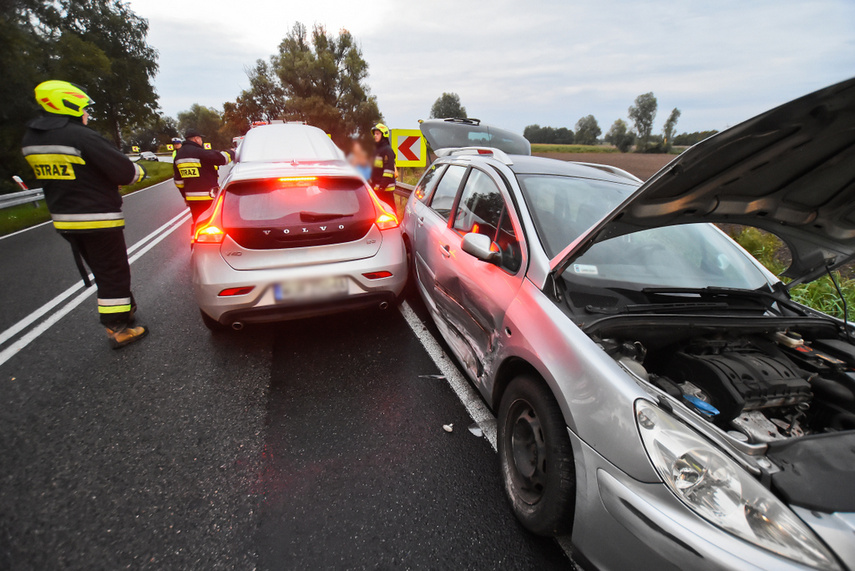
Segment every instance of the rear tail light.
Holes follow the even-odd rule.
[[[212,215],[207,221],[198,225],[195,231],[193,241],[196,243],[212,243],[217,244],[222,243],[226,233],[221,228],[222,224],[221,217],[222,204],[225,192],[221,192],[217,198]]]
[[[369,188],[369,192],[375,205],[375,212],[376,216],[375,221],[376,226],[381,230],[385,230],[398,227],[399,222],[395,213],[390,210],[390,206],[383,202],[378,198],[373,190]]]
[[[221,291],[218,295],[222,297],[231,296],[244,295],[251,292],[254,288],[254,286],[245,286],[247,287],[242,287],[228,288]]]
[[[390,271],[378,271],[376,272],[363,273],[362,275],[368,279],[372,280],[377,279],[387,278],[393,275]]]

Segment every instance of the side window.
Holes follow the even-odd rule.
[[[447,220],[450,216],[454,201],[461,181],[465,173],[466,168],[462,166],[450,165],[442,176],[431,199],[430,207],[438,214]]]
[[[428,169],[422,176],[413,192],[416,198],[420,201],[424,202],[431,192],[439,179],[441,174],[444,169],[444,165],[431,165]]]
[[[502,254],[501,267],[512,273],[517,273],[521,264],[521,249],[503,198],[498,188],[486,173],[473,168],[470,173],[460,199],[452,227],[461,235],[472,232],[483,234],[491,238],[495,246]]]

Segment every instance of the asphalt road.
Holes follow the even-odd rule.
[[[110,351],[97,318],[95,296],[81,287],[67,244],[47,225],[0,240],[2,300],[0,304],[0,456],[0,569],[352,569],[567,569],[573,565],[555,541],[531,536],[516,522],[505,500],[499,478],[498,459],[488,440],[469,431],[473,418],[423,345],[411,324],[426,317],[418,299],[409,299],[410,321],[397,309],[361,312],[211,335],[203,326],[191,294],[187,220],[172,182],[126,197],[127,241],[132,253],[133,289],[140,308],[138,319],[153,331],[147,339],[120,351]]]

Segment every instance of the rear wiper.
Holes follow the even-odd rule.
[[[300,214],[300,220],[303,222],[321,222],[339,219],[342,218],[352,217],[352,214],[326,213],[320,213],[301,211]]]

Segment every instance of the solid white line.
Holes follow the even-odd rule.
[[[398,308],[413,332],[422,344],[426,351],[448,382],[466,409],[470,416],[478,425],[494,450],[497,451],[496,419],[488,409],[478,394],[443,350],[432,334],[405,301]]]
[[[2,240],[22,233],[51,223],[49,219],[48,221],[13,232],[13,233],[0,236],[0,240]],[[136,195],[159,186],[166,183],[170,182],[174,179],[169,179],[165,180],[130,194],[122,197],[123,199],[132,197]]]
[[[93,285],[82,292],[47,319],[0,353],[0,367],[17,353],[28,345],[89,297],[96,292],[96,287]],[[180,223],[175,225],[152,241],[129,259],[130,265],[137,260],[181,226],[181,224],[190,218],[189,213],[183,213],[187,217],[180,220]]]
[[[8,238],[22,233],[51,223],[49,219],[48,221],[32,226],[19,230],[10,234],[5,234],[7,235],[0,236],[0,240]]]
[[[15,324],[0,334],[0,346],[57,306],[78,290],[84,287],[82,280],[71,286],[66,290],[30,314],[23,318]],[[183,210],[178,215],[158,228],[142,239],[137,242],[128,249],[129,256],[163,231],[180,218],[187,215],[187,211]],[[93,276],[90,272],[89,279],[93,280]]]
[[[443,350],[432,334],[413,311],[405,300],[399,308],[402,315],[437,367],[443,374],[458,397],[469,413],[470,417],[477,422],[483,433],[490,443],[493,449],[497,452],[497,421],[481,399],[479,395]],[[573,569],[579,569],[573,558],[574,551],[570,536],[563,536],[554,538],[570,561]]]

